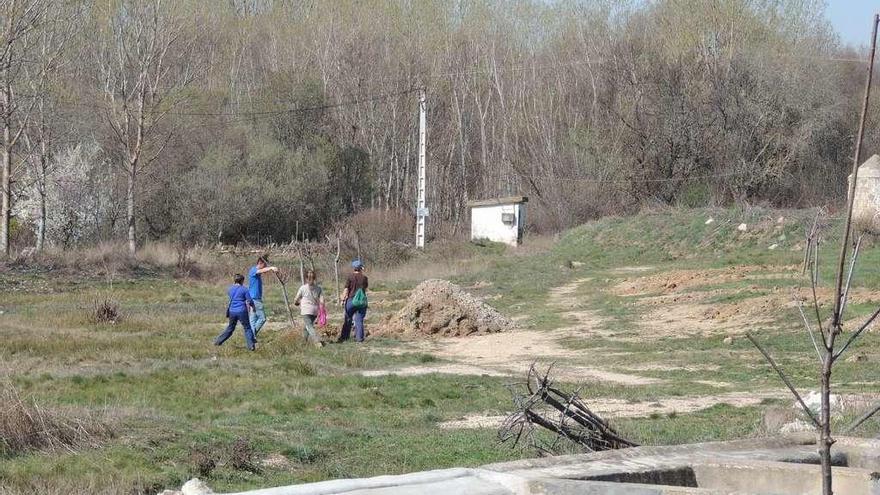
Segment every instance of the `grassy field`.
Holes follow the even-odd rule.
[[[267,283],[270,322],[257,353],[246,352],[240,332],[219,350],[209,344],[222,327],[225,281],[179,278],[162,269],[112,277],[69,274],[17,266],[0,272],[4,289],[0,307],[0,374],[3,386],[63,418],[78,418],[106,426],[90,446],[20,450],[0,449],[0,493],[152,493],[200,475],[218,492],[344,477],[363,476],[456,466],[471,466],[534,455],[498,443],[494,428],[445,429],[438,424],[471,415],[503,414],[510,411],[509,377],[433,373],[415,376],[362,376],[363,371],[441,365],[457,359],[423,343],[376,338],[363,345],[345,344],[316,349],[302,345],[295,331],[287,331],[278,286]],[[816,358],[793,305],[779,305],[740,317],[706,322],[707,332],[690,332],[687,317],[676,319],[676,310],[749,307],[807,283],[799,275],[805,225],[812,221],[812,211],[747,210],[669,210],[595,222],[569,231],[555,240],[535,239],[519,250],[474,246],[451,262],[432,250],[404,266],[370,274],[377,294],[368,325],[379,325],[422,277],[445,276],[472,289],[532,333],[578,328],[571,312],[589,314],[594,325],[558,338],[557,368],[587,367],[652,379],[651,383],[629,384],[591,378],[565,378],[564,387],[577,388],[588,401],[617,400],[662,412],[623,416],[614,423],[627,435],[647,445],[736,438],[765,434],[764,413],[769,408],[791,408],[776,377],[740,333],[747,328],[755,332],[804,390],[816,389]],[[862,360],[840,363],[834,378],[840,393],[871,397],[879,393],[878,336],[870,332],[852,353]],[[870,313],[880,301],[880,250],[868,246],[854,280],[863,296],[850,308],[853,318]],[[124,318],[117,324],[93,324],[88,316],[95,297],[117,299]],[[823,280],[831,281],[837,222],[831,221],[821,253]],[[568,283],[577,288],[572,307],[562,312],[547,294]],[[703,408],[677,411],[675,400],[714,398]],[[744,278],[725,274],[754,266]],[[859,433],[872,435],[878,429],[872,423]],[[733,397],[759,397],[739,405]],[[620,289],[627,284],[639,285],[639,292]],[[657,310],[673,309],[659,320]],[[682,304],[691,297],[700,304]]]

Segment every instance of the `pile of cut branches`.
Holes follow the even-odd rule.
[[[514,447],[522,445],[534,448],[540,455],[556,455],[560,453],[563,442],[574,444],[582,451],[593,452],[638,446],[638,444],[622,437],[602,418],[591,411],[587,405],[582,401],[577,392],[569,394],[554,387],[550,377],[550,367],[542,375],[532,363],[529,369],[525,383],[511,388],[514,403],[517,409],[504,421],[499,431],[499,439],[504,443],[512,443]],[[550,438],[538,434],[539,428],[553,433]]]

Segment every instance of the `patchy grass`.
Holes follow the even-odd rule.
[[[115,434],[71,449],[18,449],[15,455],[0,455],[0,493],[152,493],[200,475],[218,492],[344,477],[376,475],[455,466],[472,466],[533,455],[499,445],[492,429],[443,430],[436,424],[467,415],[511,410],[506,377],[441,375],[362,377],[362,370],[431,365],[442,360],[432,352],[395,339],[375,339],[364,345],[329,345],[320,350],[302,344],[299,328],[290,329],[276,281],[267,278],[265,300],[270,321],[256,353],[246,352],[240,332],[219,349],[210,344],[222,327],[225,280],[173,278],[166,268],[141,271],[98,251],[89,263],[113,262],[121,267],[115,276],[78,277],[16,267],[0,272],[0,282],[11,289],[0,302],[0,371],[23,394],[50,411],[113,412]],[[672,209],[592,222],[562,235],[557,243],[541,237],[519,251],[499,246],[437,245],[399,268],[370,271],[375,294],[367,326],[376,325],[399,306],[409,289],[426,277],[446,277],[491,300],[494,306],[532,330],[552,330],[578,324],[548,302],[548,290],[582,279],[572,311],[589,311],[614,332],[612,338],[573,334],[560,341],[570,353],[557,366],[581,366],[657,378],[658,384],[629,386],[598,381],[561,385],[580,389],[585,400],[611,398],[643,403],[671,398],[783,390],[777,378],[747,341],[739,337],[678,335],[639,341],[647,313],[640,297],[615,296],[609,289],[625,278],[685,269],[721,268],[739,265],[795,265],[801,262],[804,224],[812,220],[812,211],[709,209],[692,211]],[[722,402],[693,413],[677,412],[614,421],[623,433],[647,445],[739,438],[762,433],[763,405],[735,408]],[[816,357],[793,308],[752,329],[804,390],[816,387]],[[880,336],[871,333],[851,351],[868,361],[840,363],[834,378],[840,392],[877,394]],[[742,303],[798,281],[764,278],[756,282],[713,282],[687,291],[725,291],[705,299],[708,304]],[[880,287],[880,250],[868,248],[854,278],[856,287]],[[114,324],[93,322],[88,316],[97,294],[114,299],[124,317]],[[823,280],[831,280],[834,251],[830,230],[821,252]],[[867,303],[850,306],[851,317],[863,317],[875,308]],[[171,262],[170,253],[150,253],[156,265]],[[241,271],[247,263],[223,258],[221,265]],[[329,328],[338,328],[341,316],[333,310]],[[878,429],[874,423],[864,426],[865,433]]]

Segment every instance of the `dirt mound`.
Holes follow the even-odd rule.
[[[392,316],[383,329],[383,333],[447,336],[464,336],[493,333],[509,330],[513,327],[512,321],[501,314],[496,310],[464,291],[458,286],[445,280],[431,279],[420,283],[412,292],[405,305],[397,314]]]

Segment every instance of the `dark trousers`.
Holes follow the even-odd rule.
[[[350,298],[345,304],[345,318],[338,341],[339,342],[349,340],[352,326],[354,324],[355,332],[355,340],[362,343],[365,337],[364,324],[364,319],[367,312],[367,308],[360,308],[356,309],[352,307]]]
[[[221,345],[230,338],[234,331],[238,322],[241,322],[244,331],[244,335],[247,347],[250,350],[255,350],[255,339],[250,324],[248,312],[244,311],[245,312],[229,313],[229,317],[228,324],[224,331],[215,339],[214,344],[218,346]]]

